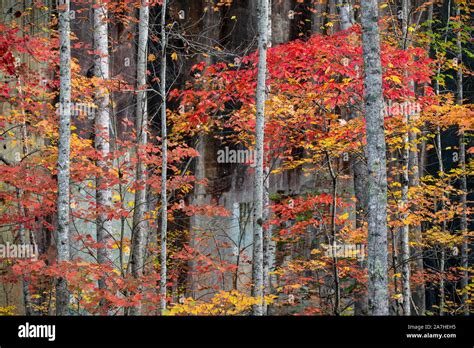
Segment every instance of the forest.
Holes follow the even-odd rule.
[[[0,0],[0,316],[468,316],[474,312],[473,226],[474,78],[473,1],[464,0]]]

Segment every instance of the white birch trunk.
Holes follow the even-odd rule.
[[[97,166],[102,172],[108,172],[110,163],[108,158],[110,154],[110,115],[109,104],[110,100],[109,93],[105,87],[101,86],[96,88],[94,101],[97,106],[95,120],[95,147],[98,155]],[[99,0],[95,0],[96,7],[94,10],[94,49],[96,56],[94,62],[94,75],[99,79],[101,83],[106,82],[109,78],[108,34],[107,21],[107,4]],[[96,202],[98,209],[104,209],[109,210],[112,205],[112,193],[111,188],[106,187],[107,181],[100,173],[96,180]],[[111,221],[104,212],[98,212],[96,221],[97,241],[105,245],[109,245],[111,238],[111,230],[112,226]],[[105,247],[102,247],[97,249],[97,259],[99,264],[106,264],[112,261],[111,254],[111,250]],[[99,279],[99,289],[105,289],[105,280]]]
[[[254,192],[254,227],[252,280],[253,282],[252,295],[258,299],[260,303],[254,306],[253,314],[258,316],[263,315],[263,289],[264,285],[263,258],[263,235],[264,213],[264,139],[265,117],[266,85],[267,61],[266,63],[268,40],[268,24],[269,0],[258,0],[257,10],[258,30],[258,70],[256,94],[256,160]]]
[[[411,314],[411,301],[410,278],[410,260],[409,233],[409,225],[406,221],[408,217],[408,211],[405,211],[402,215],[403,225],[401,228],[401,250],[402,276],[402,287],[403,313],[407,316]],[[408,203],[409,179],[409,175],[410,169],[409,165],[410,151],[410,144],[409,127],[410,119],[408,113],[405,116],[405,122],[407,129],[404,140],[404,145],[402,163],[402,195],[401,204],[403,209],[407,209]],[[410,0],[402,0],[402,48],[405,49],[407,48]]]
[[[411,300],[410,281],[410,260],[409,233],[409,224],[407,223],[408,211],[406,210],[402,213],[402,219],[403,225],[401,228],[401,250],[400,255],[402,267],[402,287],[403,311],[404,315],[410,315],[411,311],[410,300]],[[407,209],[408,203],[409,179],[409,158],[410,154],[409,143],[409,131],[408,128],[404,139],[405,147],[403,150],[402,173],[402,189],[401,208],[403,209]],[[405,123],[409,128],[410,119],[407,113],[405,116]]]
[[[166,67],[167,63],[166,50],[167,43],[166,24],[166,19],[167,1],[163,0],[161,18],[161,57],[160,80],[160,92],[162,100],[161,111],[161,126],[162,148],[162,174],[161,197],[161,254],[160,287],[160,304],[161,314],[165,313],[167,305],[166,300],[167,288],[166,284],[167,280],[167,166],[168,162],[167,157],[167,125],[166,100],[167,96],[166,89]]]
[[[69,0],[65,0],[60,3],[59,20],[60,50],[60,94],[59,131],[58,154],[58,209],[58,223],[57,240],[58,262],[69,261],[70,257],[69,235],[70,205],[70,158],[71,118],[71,56],[70,33],[70,16],[69,18],[70,5]],[[60,278],[57,283],[56,288],[56,315],[67,315],[70,298],[66,279]]]
[[[271,291],[271,285],[270,272],[272,272],[274,267],[273,262],[275,251],[275,244],[272,240],[272,231],[271,227],[263,228],[263,296],[269,295]],[[270,183],[270,168],[266,166],[263,173],[264,177],[264,181],[263,204],[264,208],[263,215],[263,220],[268,221],[270,212],[269,207],[270,201],[269,197]],[[268,30],[267,37],[268,49],[272,46],[273,35],[272,30],[272,1],[269,0],[268,11],[268,24],[267,22]],[[263,301],[263,316],[268,314],[268,305]]]
[[[132,275],[136,278],[140,278],[143,274],[144,269],[145,247],[147,232],[147,222],[145,221],[147,189],[146,180],[147,182],[146,166],[141,159],[140,153],[147,143],[147,128],[148,120],[146,83],[148,30],[149,20],[149,6],[147,0],[142,0],[139,11],[138,37],[137,60],[137,84],[136,82],[137,94],[136,123],[137,141],[136,154],[137,152],[137,159],[136,180],[144,187],[141,189],[137,189],[135,193],[135,199],[133,219],[131,266],[132,268]],[[131,308],[130,315],[138,315],[141,313],[141,305]]]

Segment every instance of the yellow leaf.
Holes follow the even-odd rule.
[[[152,62],[156,60],[156,56],[153,54],[149,54],[148,57],[148,61]]]
[[[340,216],[339,217],[340,220],[347,220],[349,217],[349,213],[347,212],[345,213]]]
[[[175,52],[174,51],[171,55],[172,60],[176,61],[178,58],[178,54]]]
[[[401,81],[399,77],[395,75],[392,75],[387,78],[387,79],[391,80],[396,83],[399,84],[401,84]]]

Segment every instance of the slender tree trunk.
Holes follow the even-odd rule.
[[[163,315],[167,307],[166,297],[167,293],[167,208],[167,167],[168,163],[167,134],[167,106],[166,101],[167,97],[166,88],[166,68],[167,64],[166,49],[167,45],[166,20],[167,0],[164,0],[162,4],[161,19],[161,56],[160,79],[160,92],[162,100],[161,111],[161,126],[162,148],[162,169],[161,200],[161,253],[160,264],[161,268],[160,273],[160,304],[161,314]]]
[[[384,121],[382,111],[382,75],[380,41],[378,22],[378,4],[376,0],[361,1],[363,54],[365,71],[365,102],[368,164],[369,176],[368,185],[369,189],[368,208],[368,242],[369,246],[368,255],[369,287],[369,310],[372,315],[388,315],[387,238],[387,188],[386,165],[386,147],[384,131]]]
[[[368,201],[367,192],[368,182],[367,180],[368,172],[366,163],[354,155],[350,155],[350,165],[353,169],[354,181],[354,192],[356,199],[356,228],[361,228],[366,218]],[[337,4],[339,13],[341,30],[348,30],[355,22],[353,9],[350,0],[338,0]],[[355,315],[368,315],[368,300],[366,292],[357,295],[355,299],[354,310]],[[350,118],[352,119],[357,117],[355,110],[350,106]],[[361,267],[367,267],[363,263]]]
[[[401,18],[402,24],[402,46],[405,50],[408,44],[408,28],[410,23],[409,18],[411,2],[411,0],[402,0],[402,20]]]
[[[402,157],[402,189],[401,208],[403,209],[402,218],[403,225],[401,228],[401,250],[402,286],[402,294],[403,314],[408,316],[411,315],[411,300],[410,277],[410,264],[409,225],[407,221],[409,213],[408,208],[409,199],[408,201],[409,184],[410,162],[410,135],[409,137],[410,117],[406,111],[405,118],[405,123],[407,128],[404,139],[404,145]],[[409,16],[411,3],[410,0],[402,0],[402,48],[406,49],[408,45],[408,29],[410,22]]]
[[[444,278],[445,266],[445,249],[444,245],[440,245],[440,258],[439,269],[440,273],[439,290],[440,296],[439,313],[441,316],[444,315],[445,300],[445,282]],[[444,169],[442,149],[441,134],[441,130],[438,126],[436,137],[436,148],[439,166],[439,176],[444,179]],[[445,211],[445,203],[444,199],[445,197],[444,192],[441,195],[441,211]],[[444,218],[442,224],[442,233],[443,235],[447,233],[447,224]],[[437,87],[437,92],[439,91],[439,87]]]
[[[270,273],[274,271],[275,265],[275,260],[276,244],[273,240],[272,230],[272,226],[268,226],[268,227],[264,229],[263,234],[264,238],[263,243],[263,252],[264,256],[263,265],[263,271],[264,283],[263,285],[264,291],[263,295],[266,296],[271,294],[272,288],[272,278]],[[264,172],[265,177],[264,198],[264,221],[269,221],[271,212],[269,208],[270,204],[269,193],[270,170],[267,166]],[[268,306],[264,301],[264,315],[268,315]]]
[[[424,270],[423,259],[422,235],[421,225],[415,222],[411,227],[412,235],[417,246],[412,249],[413,253],[412,257],[415,256],[414,265],[414,271],[418,274],[423,274]],[[410,150],[408,168],[410,168],[409,179],[409,187],[418,187],[420,183],[420,171],[418,153],[416,147],[414,150]],[[413,300],[414,309],[417,315],[425,315],[425,286],[424,281],[422,283],[415,286],[411,292],[411,296]],[[416,134],[413,132],[409,132],[409,142],[410,146],[415,146]]]
[[[267,64],[266,59],[267,55],[268,37],[268,22],[269,0],[258,0],[257,10],[258,30],[258,72],[256,94],[256,128],[255,132],[256,138],[256,157],[254,203],[254,227],[252,280],[253,282],[252,295],[258,299],[260,303],[254,306],[253,314],[258,316],[263,315],[263,288],[264,284],[263,267],[263,241],[264,207],[264,140],[265,118],[266,82]]]
[[[336,223],[337,213],[337,201],[338,183],[337,176],[332,165],[330,155],[326,154],[328,165],[329,172],[331,177],[332,185],[332,195],[331,218],[331,236],[327,242],[332,246],[334,252],[332,254],[332,267],[334,282],[334,315],[340,315],[340,305],[341,295],[339,279],[339,272],[337,264],[338,262],[337,251],[337,227]]]
[[[401,208],[403,209],[402,216],[402,221],[403,225],[401,228],[401,250],[400,254],[401,258],[402,278],[402,286],[403,314],[407,316],[411,314],[411,301],[410,278],[410,257],[409,234],[409,225],[407,221],[409,213],[408,208],[409,175],[409,155],[410,151],[409,136],[409,131],[408,129],[410,121],[408,113],[405,116],[405,123],[407,127],[407,130],[405,134],[405,147],[403,150],[402,167],[402,191]]]
[[[57,240],[58,262],[70,261],[69,230],[70,210],[70,149],[71,127],[71,56],[70,33],[70,19],[69,14],[70,8],[70,4],[69,0],[64,0],[59,11],[60,58],[60,93],[59,126],[58,159],[58,225]],[[67,282],[65,278],[60,278],[57,283],[56,288],[56,315],[67,315],[70,298]]]
[[[461,251],[461,266],[463,269],[463,275],[461,281],[461,288],[464,289],[469,285],[469,273],[468,269],[469,265],[469,240],[467,234],[468,230],[467,215],[467,189],[466,166],[466,152],[464,132],[460,129],[459,150],[459,163],[462,173],[460,183],[460,188],[462,192],[461,197],[461,203],[462,211],[460,225],[460,229],[463,236]],[[463,105],[463,77],[462,64],[463,60],[462,53],[462,48],[461,31],[459,31],[457,35],[457,48],[458,52],[457,59],[458,63],[457,78],[457,105]],[[470,305],[468,302],[469,295],[466,291],[462,296],[462,301],[464,306],[463,315],[470,315]],[[461,16],[460,5],[456,4],[456,16],[461,22]]]
[[[110,164],[109,158],[110,154],[110,125],[109,94],[107,88],[103,85],[109,78],[108,34],[107,23],[107,4],[100,0],[96,0],[94,12],[94,51],[96,55],[94,63],[94,74],[99,80],[101,85],[96,89],[95,99],[95,103],[97,107],[95,121],[95,147],[98,155],[97,166],[101,172],[96,179],[96,202],[98,211],[96,225],[97,223],[97,241],[104,246],[98,248],[97,253],[97,258],[99,265],[110,263],[112,260],[111,250],[109,248],[111,237],[111,232],[112,225],[107,213],[111,208],[112,204],[112,193],[111,188],[107,187],[107,180],[104,176],[104,173],[108,172]],[[105,279],[99,279],[98,284],[100,289],[106,289]]]
[[[441,316],[444,315],[444,301],[445,293],[444,289],[445,285],[444,279],[445,261],[445,250],[444,245],[440,245],[440,255],[439,270],[440,274],[439,287],[439,296],[440,300],[439,309],[439,313]],[[439,170],[439,177],[444,178],[444,167],[442,150],[441,133],[441,129],[438,125],[436,135],[436,151],[438,160]],[[441,192],[441,211],[445,210],[444,192]],[[445,219],[443,219],[442,226],[442,234],[444,235],[447,229],[447,225]],[[435,89],[436,95],[439,95],[440,90],[438,80],[436,80]],[[439,77],[440,73],[440,69],[439,67],[437,77]]]
[[[445,299],[445,282],[444,278],[445,266],[445,247],[441,243],[440,248],[439,271],[440,275],[439,288],[439,315],[442,316],[444,315]],[[436,136],[436,151],[438,159],[439,169],[439,177],[444,178],[444,167],[442,151],[441,133],[441,129],[438,125]],[[445,45],[448,39],[449,29],[451,18],[451,0],[447,0],[447,21],[445,29],[444,40]],[[436,76],[435,85],[435,91],[436,95],[440,95],[440,88],[439,79],[441,72],[441,66],[439,63]],[[445,211],[445,196],[443,191],[441,194],[441,211]],[[442,224],[442,231],[443,235],[447,233],[447,224],[444,218]]]
[[[29,287],[29,282],[23,277],[22,283],[23,295],[23,300],[25,311],[25,315],[29,316],[34,314],[34,311],[32,307],[32,302],[31,293]],[[28,140],[26,120],[27,118],[24,108],[22,108],[21,135],[21,139],[22,149],[21,158],[27,157],[29,152],[28,145]],[[17,188],[16,191],[18,202],[18,207],[19,215],[23,219],[27,218],[27,209],[21,202],[24,193],[21,188]],[[27,236],[27,232],[25,226],[22,221],[19,225],[19,236],[21,245],[25,245],[28,243]],[[19,77],[17,82],[18,86],[19,98],[24,98],[22,88],[22,83]],[[27,173],[29,169],[27,164],[25,167],[25,172]],[[33,243],[32,237],[29,243]]]
[[[421,141],[420,148],[419,163],[420,177],[424,175],[426,166],[427,155],[426,144],[427,146],[427,141],[424,136]],[[431,2],[428,7],[427,16],[427,22],[428,22],[427,26],[426,33],[431,33],[432,29],[433,11],[433,3]],[[429,52],[431,48],[431,42],[428,42],[426,46],[426,50]],[[427,127],[427,123],[425,123],[423,133],[426,134],[425,131]],[[424,85],[428,87],[429,84]]]
[[[354,155],[351,155],[350,160],[350,165],[353,169],[354,181],[354,191],[356,199],[356,228],[361,228],[366,219],[368,199],[367,194],[367,187],[368,183],[367,179],[368,173],[366,164],[363,160],[359,159]],[[339,13],[341,30],[348,30],[355,22],[353,10],[351,3],[347,0],[338,0],[338,9]],[[355,315],[368,315],[368,299],[366,294],[362,293],[357,295],[355,299],[354,312]],[[350,119],[357,117],[355,112],[352,108],[349,115]],[[366,267],[363,263],[361,266]]]
[[[271,226],[263,228],[263,296],[268,296],[271,292],[271,281],[270,274],[273,270],[274,265],[273,263],[276,247],[272,239],[272,231]],[[264,214],[263,212],[264,221],[268,221],[270,217],[270,211],[269,207],[270,203],[269,195],[270,185],[270,169],[267,165],[264,170],[264,190],[263,194]],[[273,43],[272,22],[272,1],[269,0],[268,17],[268,33],[267,37],[268,47],[269,49]],[[263,304],[263,314],[268,315],[268,307],[265,301]]]
[[[142,188],[136,190],[135,197],[133,220],[131,265],[132,269],[132,275],[136,278],[140,278],[143,274],[144,269],[145,247],[146,237],[148,232],[145,217],[147,203],[146,199],[147,195],[147,180],[146,165],[142,159],[144,148],[147,143],[147,128],[148,120],[146,82],[147,60],[148,26],[149,22],[149,6],[147,0],[142,0],[139,11],[138,38],[137,63],[137,98],[136,121],[137,145],[136,149],[137,159],[136,180],[141,184]],[[131,307],[131,315],[137,315],[141,313],[141,306]]]

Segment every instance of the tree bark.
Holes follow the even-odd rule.
[[[439,315],[442,316],[444,315],[445,297],[445,282],[444,278],[445,264],[445,249],[444,245],[440,245],[439,274],[440,272],[439,289]],[[438,125],[436,135],[436,151],[438,159],[439,169],[439,177],[444,179],[444,167],[442,151],[441,129]],[[444,40],[445,45],[448,39],[450,20],[451,20],[451,0],[447,0],[447,20],[445,29]],[[436,76],[435,85],[435,91],[436,95],[440,95],[440,88],[439,79],[441,72],[441,66],[439,63]],[[443,219],[442,226],[442,230],[443,236],[447,231],[447,223],[445,219]],[[445,210],[444,191],[441,194],[441,210],[444,211]]]
[[[468,230],[467,215],[467,189],[466,166],[466,152],[464,132],[460,129],[459,150],[459,163],[462,174],[461,172],[460,188],[462,192],[461,197],[461,203],[462,211],[460,223],[460,230],[463,237],[461,249],[461,266],[463,269],[461,283],[461,288],[464,289],[469,285],[469,273],[468,269],[469,265],[469,239],[467,235]],[[462,64],[463,60],[462,53],[462,49],[461,30],[457,34],[457,60],[458,66],[456,78],[457,80],[457,105],[463,105],[463,77]],[[468,302],[469,297],[467,292],[462,294],[463,311],[463,315],[470,315],[470,305]],[[461,13],[459,3],[456,6],[456,16],[461,22]]]
[[[368,167],[369,175],[368,186],[369,190],[368,207],[368,261],[369,283],[369,310],[371,315],[388,315],[387,243],[387,188],[386,165],[386,147],[384,131],[384,121],[382,113],[382,75],[380,41],[378,22],[378,4],[376,0],[361,1],[363,54],[365,71],[365,101]]]
[[[98,157],[96,164],[100,171],[96,179],[96,202],[98,211],[96,224],[97,236],[97,242],[103,245],[97,249],[97,260],[100,265],[112,262],[112,256],[110,246],[112,224],[106,213],[111,209],[112,203],[112,193],[104,174],[109,171],[110,163],[109,159],[110,153],[110,116],[109,103],[110,99],[108,89],[103,85],[109,78],[108,34],[107,21],[107,4],[99,0],[94,3],[98,6],[94,10],[94,51],[96,55],[94,62],[94,74],[99,80],[100,85],[95,92],[95,103],[97,107],[95,122],[95,146]],[[98,284],[100,289],[106,289],[105,279],[99,279]]]
[[[411,314],[411,301],[410,278],[410,258],[409,235],[409,225],[407,221],[409,212],[408,211],[409,172],[409,155],[410,157],[409,129],[408,131],[410,120],[407,113],[405,116],[405,123],[407,127],[405,135],[402,162],[402,190],[401,207],[403,211],[401,216],[403,225],[401,228],[400,235],[401,249],[400,254],[402,274],[402,286],[403,314],[407,316]]]
[[[66,262],[70,260],[69,230],[70,216],[70,150],[71,128],[71,55],[70,32],[70,19],[69,14],[70,8],[70,4],[69,0],[64,0],[59,11],[60,58],[60,95],[59,130],[58,153],[58,197],[57,202],[58,208],[58,223],[57,240],[58,262]],[[59,278],[56,287],[56,315],[67,315],[70,298],[67,281],[65,278]]]
[[[444,315],[445,298],[445,282],[444,278],[445,266],[445,249],[444,245],[440,245],[440,255],[439,270],[440,274],[439,289],[440,304],[439,305],[439,313],[441,316]],[[436,137],[436,148],[438,160],[439,168],[439,177],[444,178],[444,169],[442,149],[441,134],[441,130],[438,126]],[[443,219],[442,224],[442,233],[443,235],[447,233],[447,224],[445,219]],[[445,197],[444,192],[441,195],[441,211],[445,211],[445,203],[444,199]],[[437,87],[437,94],[439,94],[439,87]]]
[[[340,24],[341,30],[346,30],[350,28],[355,22],[352,5],[351,6],[350,0],[337,0],[337,4],[340,20]]]
[[[133,220],[131,264],[132,270],[132,275],[136,278],[140,278],[143,274],[144,269],[145,247],[146,238],[148,231],[145,216],[147,204],[147,180],[146,165],[142,159],[144,149],[147,143],[148,121],[147,94],[146,90],[147,52],[149,14],[149,6],[147,0],[142,0],[139,11],[138,38],[137,61],[137,98],[136,121],[137,145],[136,147],[137,159],[136,180],[143,186],[135,191],[135,199]],[[141,311],[141,306],[131,308],[130,315],[138,315]]]
[[[276,246],[272,238],[272,230],[271,225],[267,227],[263,228],[263,296],[268,296],[271,292],[271,279],[270,274],[274,269],[274,263],[273,261],[275,256]],[[263,220],[268,221],[270,217],[270,211],[269,207],[270,203],[269,195],[270,189],[270,174],[271,170],[268,164],[263,171],[264,179],[263,206],[264,204]],[[268,18],[268,33],[267,35],[268,49],[273,45],[273,39],[277,39],[273,36],[272,23],[273,25],[272,16],[273,12],[272,7],[272,1],[269,1]],[[263,314],[268,315],[268,306],[264,300],[263,307]]]
[[[167,307],[166,297],[167,293],[167,207],[167,167],[168,163],[167,132],[167,105],[166,101],[167,97],[166,88],[166,68],[167,64],[166,49],[167,45],[166,20],[167,0],[164,0],[162,4],[161,19],[161,56],[160,79],[160,92],[162,100],[161,111],[161,127],[162,149],[162,162],[161,205],[161,236],[160,275],[160,304],[161,314],[163,315]]]
[[[312,1],[312,6],[313,10],[311,16],[311,30],[313,34],[320,34],[322,31],[322,27],[324,24],[324,19],[322,15],[323,11],[324,5],[321,1],[314,1],[313,3]]]
[[[356,228],[361,228],[367,216],[367,211],[368,199],[367,194],[368,182],[367,180],[368,172],[366,163],[353,154],[349,158],[353,171],[354,181],[354,192],[356,199]],[[339,13],[341,30],[348,30],[355,22],[352,5],[350,1],[338,0],[338,9]],[[356,296],[354,300],[354,315],[368,315],[368,299],[366,293],[361,293]],[[352,119],[358,116],[353,108],[350,106],[350,113],[349,117]],[[362,267],[367,267],[362,262]]]
[[[256,161],[254,190],[254,222],[253,226],[254,234],[253,248],[252,287],[252,295],[261,302],[253,307],[253,314],[258,316],[263,315],[263,288],[264,284],[263,267],[263,246],[264,202],[264,140],[265,118],[266,84],[267,62],[266,63],[268,40],[268,22],[269,0],[258,0],[257,10],[258,30],[258,70],[256,94],[256,127],[255,131],[256,141]]]

